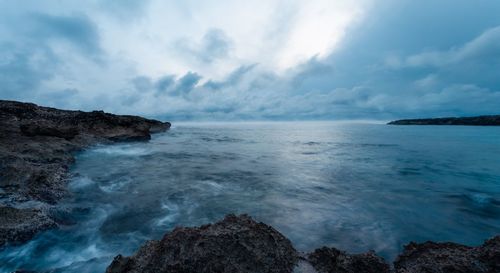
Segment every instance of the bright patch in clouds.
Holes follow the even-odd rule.
[[[232,0],[181,1],[167,0],[135,0],[45,1],[25,0],[21,1],[0,1],[0,99],[23,100],[56,107],[88,110],[101,109],[111,112],[147,115],[172,120],[354,119],[489,114],[497,114],[500,103],[500,16],[500,0],[484,0],[480,6],[466,0],[387,0],[383,1],[363,0],[258,0],[254,1]]]
[[[292,24],[291,29],[285,40],[281,52],[278,52],[278,67],[283,69],[291,67],[305,61],[314,56],[324,57],[330,53],[340,41],[345,34],[347,28],[356,21],[360,21],[363,12],[362,5],[363,1],[327,1],[304,1],[302,6],[299,8]]]
[[[346,0],[334,1],[265,1],[153,1],[143,9],[146,15],[129,23],[105,17],[99,17],[98,24],[102,30],[103,48],[114,56],[135,62],[139,73],[159,76],[166,73],[181,74],[191,71],[195,71],[209,78],[220,78],[243,64],[257,63],[268,68],[284,70],[305,61],[314,56],[326,56],[341,39],[349,25],[361,17],[363,1],[350,1]]]

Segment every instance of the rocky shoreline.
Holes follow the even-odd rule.
[[[168,233],[160,240],[147,242],[131,257],[117,255],[107,269],[108,273],[135,272],[194,272],[198,273],[233,272],[263,273],[268,272],[321,273],[350,272],[382,273],[453,272],[488,273],[500,272],[500,236],[490,239],[480,246],[472,247],[451,243],[441,243],[429,242],[408,244],[391,267],[385,260],[374,253],[350,254],[331,247],[323,247],[308,253],[298,252],[289,240],[272,227],[254,220],[246,215],[229,215],[217,223],[187,228],[179,227]],[[123,116],[108,114],[101,111],[88,112],[60,110],[27,103],[0,100],[0,247],[10,244],[20,244],[28,241],[39,232],[62,225],[58,201],[70,194],[67,188],[69,166],[74,162],[74,153],[91,145],[121,141],[147,141],[152,133],[161,132],[170,128],[170,123],[131,116]]]
[[[91,145],[121,141],[142,141],[150,139],[152,133],[164,131],[170,127],[170,123],[157,121],[134,116],[124,116],[108,114],[101,111],[88,112],[60,110],[52,108],[38,106],[34,104],[0,100],[0,246],[25,242],[41,231],[59,226],[57,214],[59,214],[57,206],[58,201],[69,194],[67,189],[68,169],[74,161],[74,153]]]
[[[490,115],[486,116],[464,117],[456,117],[438,118],[416,119],[404,119],[400,120],[392,121],[387,124],[392,125],[453,125],[476,126],[500,126],[500,115]]]
[[[310,253],[299,253],[288,239],[270,226],[255,221],[247,215],[227,215],[224,219],[216,223],[193,228],[177,228],[157,241],[148,241],[133,255],[129,257],[117,255],[105,273],[185,273],[189,272],[204,273],[228,273],[232,272],[253,273],[416,273],[500,273],[500,236],[494,237],[478,247],[472,247],[451,243],[424,242],[419,244],[412,242],[404,247],[403,253],[398,256],[392,268],[387,262],[372,251],[360,254],[350,254],[334,248],[324,247],[317,249]]]

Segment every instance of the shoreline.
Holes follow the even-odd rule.
[[[489,273],[500,271],[500,235],[485,241],[482,245],[474,247],[448,242],[433,242],[429,241],[421,243],[409,242],[391,265],[373,251],[356,254],[351,254],[333,247],[320,247],[309,253],[303,253],[296,250],[289,239],[267,224],[253,220],[250,216],[229,214],[223,219],[217,222],[196,227],[178,227],[166,233],[162,239],[147,241],[133,255],[126,257],[118,255],[108,267],[105,273],[162,273],[201,272],[206,273],[233,272],[257,273],[262,272],[285,273],[412,273],[448,272]]]
[[[118,256],[108,268],[108,272],[291,272],[296,269],[302,272],[425,272],[425,268],[464,268],[471,272],[495,272],[500,266],[500,236],[495,237],[478,247],[472,247],[451,243],[409,243],[394,262],[393,268],[385,261],[373,252],[350,254],[331,247],[321,247],[310,253],[298,253],[287,238],[270,226],[256,222],[248,216],[227,215],[222,221],[194,228],[177,228],[167,233],[162,240],[148,242],[132,257]],[[13,243],[18,244],[29,241],[35,235],[45,230],[59,227],[57,213],[73,213],[69,211],[60,211],[57,205],[59,200],[71,194],[67,189],[68,172],[75,159],[75,153],[96,144],[106,144],[127,141],[147,141],[152,133],[168,130],[171,124],[132,116],[116,116],[99,111],[89,112],[59,110],[26,103],[0,101],[0,135],[2,155],[0,159],[2,171],[0,198],[0,246]],[[184,253],[181,257],[168,249],[178,249]],[[436,261],[444,255],[447,259]],[[159,260],[150,260],[154,257]]]
[[[61,212],[57,205],[61,199],[70,195],[67,185],[70,167],[75,161],[75,153],[93,145],[129,141],[146,141],[151,138],[151,134],[168,130],[172,124],[135,116],[107,114],[102,111],[84,112],[80,111],[64,110],[39,106],[35,104],[0,100],[0,168],[1,172],[0,181],[0,247],[9,244],[18,244],[28,241],[41,231],[59,227],[58,216]]]

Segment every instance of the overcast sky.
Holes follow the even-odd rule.
[[[0,0],[0,98],[25,101],[62,108],[90,110],[101,109],[110,112],[145,115],[169,120],[309,120],[384,119],[412,117],[500,114],[500,1],[496,0],[378,0],[257,0],[253,1],[195,0],[170,1],[150,0],[56,1]]]

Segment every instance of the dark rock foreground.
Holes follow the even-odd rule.
[[[403,253],[399,255],[394,264],[397,273],[417,273],[421,272],[438,273],[500,273],[500,236],[496,236],[478,247],[472,247],[451,243],[444,243],[426,242],[421,244],[411,243],[406,246]]]
[[[113,115],[99,111],[89,112],[60,110],[52,108],[38,106],[34,104],[0,100],[0,246],[9,243],[24,242],[30,239],[40,231],[56,227],[57,223],[50,217],[49,209],[68,193],[66,186],[68,175],[68,168],[74,161],[73,153],[94,144],[122,141],[149,140],[152,133],[168,130],[171,124],[139,117]]]
[[[258,223],[246,215],[228,215],[223,220],[216,223],[193,228],[176,228],[158,241],[150,241],[145,244],[133,255],[129,257],[118,255],[107,269],[106,273],[136,273],[140,272],[173,273],[227,273],[231,272],[252,273],[283,273],[287,272],[306,273],[437,273],[500,273],[500,236],[488,240],[480,247],[471,247],[450,243],[438,243],[428,242],[420,244],[410,243],[396,260],[392,269],[384,260],[373,252],[358,254],[348,254],[337,249],[324,247],[307,254],[297,252],[288,239],[271,227],[263,223]]]
[[[361,254],[348,254],[334,248],[322,247],[307,255],[307,259],[319,273],[342,272],[347,272],[345,273],[353,272],[376,273],[388,273],[390,268],[388,264],[380,257],[373,252],[369,252]]]
[[[433,118],[425,119],[407,119],[392,121],[387,124],[392,125],[458,125],[481,126],[500,126],[500,115],[492,115],[488,116],[464,117]]]
[[[191,272],[205,273],[212,272],[226,273],[235,272],[249,272],[262,273],[266,272],[281,273],[291,272],[298,259],[298,255],[290,241],[270,226],[253,221],[250,217],[244,215],[240,216],[228,215],[221,221],[214,224],[205,225],[197,228],[177,228],[163,237],[160,241],[150,241],[140,248],[136,254],[130,257],[117,256],[106,271],[110,273],[126,272],[130,273],[135,272],[153,273],[170,272],[174,273]]]

